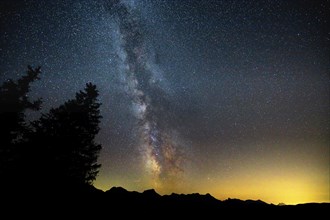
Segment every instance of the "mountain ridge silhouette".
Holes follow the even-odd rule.
[[[135,191],[130,191],[120,186],[114,186],[109,189],[105,191],[98,189],[95,186],[94,188],[101,191],[105,193],[116,194],[125,193],[129,194],[130,193],[137,195],[139,194],[142,195],[152,195],[150,196],[161,198],[161,197],[165,198],[174,197],[178,198],[181,197],[191,197],[189,198],[197,197],[206,199],[207,198],[210,200],[215,200],[222,203],[233,203],[231,204],[246,202],[244,203],[260,205],[283,206],[296,206],[310,204],[330,204],[330,203],[324,202],[310,202],[306,203],[290,204],[280,203],[278,204],[268,203],[262,200],[258,199],[257,200],[249,199],[244,200],[237,198],[230,198],[230,197],[224,200],[221,200],[216,198],[209,193],[203,194],[198,193],[196,192],[187,194],[181,193],[174,193],[161,195],[157,193],[157,192],[154,188],[147,189],[141,192]]]
[[[208,193],[204,194],[195,193],[187,194],[180,194],[174,193],[167,195],[160,195],[153,189],[144,190],[143,192],[131,191],[119,186],[115,186],[105,191],[99,189],[91,185],[88,185],[75,188],[70,187],[67,190],[51,188],[47,190],[38,191],[34,191],[29,194],[13,194],[7,191],[8,197],[2,197],[2,201],[6,201],[5,205],[2,205],[2,210],[11,214],[24,214],[32,212],[32,216],[36,216],[42,212],[52,213],[60,217],[64,214],[74,217],[94,217],[108,215],[124,217],[144,217],[145,219],[154,218],[153,214],[161,215],[164,218],[183,217],[198,217],[202,218],[215,216],[246,217],[256,217],[265,218],[264,213],[268,213],[266,217],[276,217],[281,218],[290,216],[295,217],[300,216],[304,217],[309,216],[325,216],[330,208],[330,203],[309,203],[293,205],[288,205],[282,204],[276,205],[267,203],[261,200],[243,200],[235,198],[229,198],[225,200],[221,200],[217,199]],[[25,212],[18,212],[15,210],[28,210]],[[24,192],[29,191],[25,187]]]

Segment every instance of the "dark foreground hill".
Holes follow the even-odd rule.
[[[180,217],[191,217],[203,219],[207,218],[218,219],[242,217],[247,218],[251,217],[265,219],[283,218],[294,217],[310,217],[315,218],[323,216],[328,216],[330,208],[330,203],[312,203],[293,205],[279,205],[269,204],[259,200],[251,200],[229,199],[221,201],[208,194],[202,195],[197,193],[191,194],[174,194],[161,196],[153,189],[147,190],[141,193],[133,191],[129,191],[120,187],[114,187],[107,191],[102,191],[91,186],[59,191],[50,189],[46,191],[30,191],[26,189],[19,191],[2,193],[2,211],[6,211],[10,212],[12,217],[16,215],[21,216],[41,216],[46,218],[53,217],[76,217],[93,218],[100,217],[108,219],[142,218],[147,219],[163,219],[167,218],[176,219]]]

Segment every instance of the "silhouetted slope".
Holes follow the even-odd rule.
[[[147,190],[141,193],[134,191],[130,192],[120,187],[114,187],[104,193],[103,204],[111,204],[114,210],[122,208],[129,210],[139,210],[142,212],[147,210],[150,212],[155,212],[170,216],[170,213],[185,216],[199,216],[201,217],[226,214],[230,214],[232,217],[236,216],[240,217],[242,215],[265,217],[263,213],[270,213],[274,217],[280,217],[278,218],[293,216],[307,216],[316,213],[326,213],[330,208],[330,203],[313,203],[294,205],[284,205],[278,206],[273,204],[269,204],[260,200],[249,200],[229,199],[222,201],[215,198],[209,194],[202,195],[197,193],[189,194],[183,194],[159,195],[154,189]]]
[[[24,214],[25,218],[28,212],[33,216],[41,214],[39,212],[53,213],[56,216],[61,217],[64,212],[66,216],[79,217],[106,217],[110,219],[115,218],[136,218],[153,219],[161,217],[175,219],[182,217],[222,219],[226,216],[232,218],[245,218],[250,217],[264,219],[271,218],[307,217],[326,216],[330,208],[330,203],[311,203],[295,205],[275,205],[266,203],[260,200],[249,200],[229,199],[221,201],[208,194],[202,195],[197,193],[189,194],[183,194],[159,195],[154,189],[150,189],[143,192],[129,191],[121,187],[113,187],[105,192],[89,185],[72,188],[72,187],[58,189],[50,188],[46,191],[45,190],[39,191],[35,189],[27,194],[11,194],[16,196],[2,198],[3,204],[1,209],[16,215]],[[16,210],[22,210],[18,213]],[[24,190],[29,192],[29,189]],[[5,195],[10,195],[10,192]]]

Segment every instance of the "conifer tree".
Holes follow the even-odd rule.
[[[18,79],[16,82],[10,79],[3,83],[0,88],[0,176],[3,182],[7,181],[11,178],[9,175],[13,176],[22,158],[22,145],[25,141],[25,135],[28,131],[28,127],[25,121],[25,111],[29,109],[32,110],[39,110],[41,103],[41,98],[31,102],[28,94],[30,90],[30,84],[39,79],[39,76],[41,72],[40,67],[34,68],[28,65],[28,69],[25,75]]]
[[[51,109],[49,113],[43,115],[39,120],[34,123],[35,130],[34,137],[34,144],[39,152],[44,152],[40,156],[42,160],[41,164],[44,169],[44,174],[51,183],[61,184],[62,183],[75,185],[80,184],[91,184],[96,177],[100,166],[97,162],[98,155],[102,145],[95,143],[95,137],[99,131],[99,123],[101,118],[99,108],[101,104],[97,101],[98,91],[95,85],[88,83],[83,91],[78,92],[75,98],[66,102],[57,108]]]

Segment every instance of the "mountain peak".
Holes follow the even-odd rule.
[[[114,193],[127,193],[128,191],[122,187],[114,187],[116,186],[113,187],[107,191],[105,192]]]
[[[152,198],[157,198],[162,197],[153,189],[147,189],[149,190],[145,190],[142,194],[147,197]]]
[[[154,190],[156,189],[149,189],[144,191],[143,190],[143,194],[153,194],[160,195]]]

